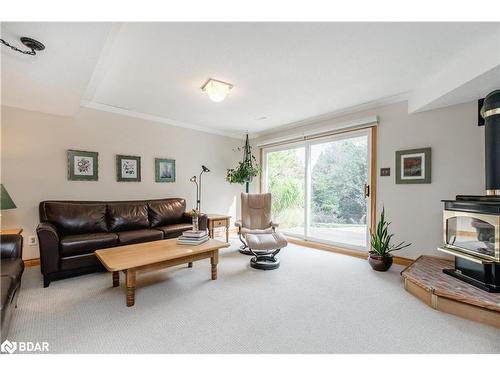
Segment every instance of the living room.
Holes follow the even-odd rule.
[[[358,354],[370,371],[369,354],[500,354],[500,20],[463,15],[426,21],[424,14],[408,22],[361,22],[350,15],[344,20],[310,19],[227,15],[223,17],[164,19],[118,15],[76,18],[61,13],[60,19],[13,16],[1,22],[1,179],[2,353],[61,354],[251,354],[271,367],[284,362],[262,354]],[[465,370],[470,362],[459,360],[455,371]],[[238,366],[246,361],[245,356],[233,358]],[[178,364],[186,359],[168,356]]]

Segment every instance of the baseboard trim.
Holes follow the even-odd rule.
[[[30,267],[39,266],[40,264],[40,258],[35,258],[31,259],[23,260],[25,267]]]
[[[291,243],[311,248],[327,251],[350,256],[362,259],[367,259],[368,254],[363,252],[358,251],[325,244],[312,241],[307,241],[291,237],[287,237],[288,241]],[[393,262],[398,265],[407,266],[414,262],[414,259],[406,258],[405,257],[393,256]]]

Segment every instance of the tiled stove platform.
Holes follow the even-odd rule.
[[[489,293],[457,279],[442,272],[443,268],[453,268],[453,263],[447,260],[426,256],[421,256],[401,272],[401,274],[405,281],[405,289],[430,306],[438,310],[482,323],[491,325],[500,329],[500,293]]]

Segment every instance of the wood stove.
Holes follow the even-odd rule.
[[[486,196],[474,196],[458,195],[455,200],[444,200],[443,227],[443,246],[438,248],[438,250],[455,256],[455,269],[443,269],[444,272],[489,292],[500,292],[500,90],[496,90],[486,96],[481,113],[485,121],[486,182]]]

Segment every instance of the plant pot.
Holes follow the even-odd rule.
[[[379,256],[375,254],[376,253],[370,251],[368,261],[372,268],[376,271],[384,272],[388,270],[392,265],[393,261],[393,257],[391,255],[385,256]]]

